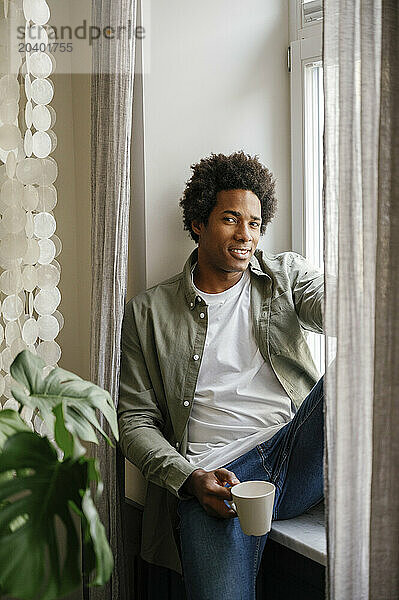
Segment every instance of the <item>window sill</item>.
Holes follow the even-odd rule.
[[[324,503],[322,502],[302,515],[293,519],[274,521],[269,536],[274,541],[324,566],[328,565],[327,564],[326,537],[324,519]],[[127,497],[125,499],[126,503],[141,511],[143,510],[143,506]]]
[[[322,502],[302,515],[293,519],[274,521],[272,527],[269,537],[280,544],[322,565],[327,566],[326,536],[324,520],[324,503]]]

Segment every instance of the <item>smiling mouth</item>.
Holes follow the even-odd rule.
[[[230,254],[236,258],[241,259],[245,259],[249,257],[251,252],[250,249],[230,248],[229,249]]]

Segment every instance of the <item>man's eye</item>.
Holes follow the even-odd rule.
[[[257,222],[252,222],[251,225],[257,227],[258,227],[261,225]]]
[[[235,222],[235,219],[232,217],[224,217],[225,222],[226,221]]]

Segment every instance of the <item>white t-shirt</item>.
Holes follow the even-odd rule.
[[[193,285],[208,306],[208,325],[204,351],[199,372],[193,405],[188,425],[188,438],[187,459],[196,466],[209,470],[213,470],[229,463],[261,443],[269,439],[294,416],[292,403],[273,371],[269,362],[263,359],[255,339],[251,316],[251,286],[248,268],[237,284],[223,292],[215,294],[204,293]]]

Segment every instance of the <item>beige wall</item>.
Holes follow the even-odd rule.
[[[56,185],[58,192],[58,203],[54,211],[57,222],[57,233],[63,244],[63,251],[57,258],[61,266],[61,274],[60,287],[62,298],[60,309],[65,319],[65,325],[57,340],[62,350],[61,367],[74,372],[84,378],[89,378],[90,310],[91,285],[90,226],[91,216],[90,181],[90,76],[61,74],[53,78],[56,90],[53,105],[57,113],[57,121],[55,128],[58,138],[58,146],[54,154],[59,166],[59,176]]]
[[[56,258],[61,266],[61,274],[60,287],[62,299],[59,309],[64,316],[65,324],[57,339],[62,351],[60,366],[76,373],[85,379],[89,379],[90,309],[91,286],[90,225],[91,220],[90,181],[90,74],[79,74],[83,64],[89,71],[90,63],[88,59],[82,64],[81,50],[77,49],[75,40],[73,40],[74,50],[70,53],[55,52],[57,64],[56,75],[52,76],[55,86],[55,95],[52,104],[57,114],[57,121],[54,129],[58,138],[58,146],[53,156],[58,161],[59,175],[55,184],[58,192],[58,203],[54,211],[57,224],[57,233],[63,244],[63,252]],[[61,3],[56,0],[49,0],[51,12],[51,24],[58,28],[62,25],[74,24],[90,17],[91,3],[87,2],[80,3],[76,0]],[[86,54],[90,55],[90,50],[88,46]]]

